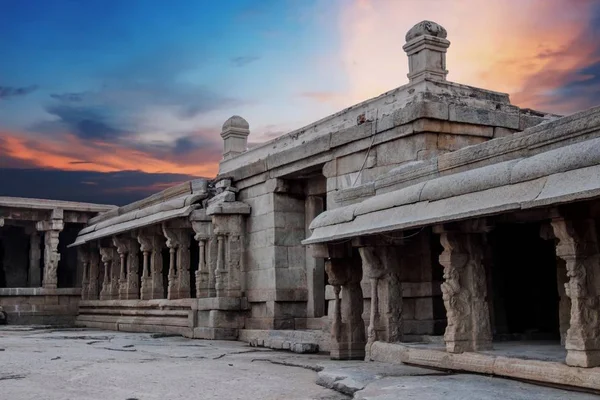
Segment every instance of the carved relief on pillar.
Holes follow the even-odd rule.
[[[57,278],[57,271],[59,262],[61,257],[58,251],[59,237],[60,231],[54,230],[45,231],[44,240],[44,264],[43,287],[48,288],[57,288],[58,279]]]
[[[81,297],[83,301],[89,299],[89,290],[90,278],[89,274],[90,256],[88,248],[83,246],[77,248],[78,254],[78,259],[81,265],[82,269]]]
[[[588,367],[595,367],[600,366],[600,255],[598,243],[598,233],[593,219],[582,218],[578,219],[557,218],[552,221],[552,226],[555,236],[559,240],[556,250],[556,255],[565,261],[567,273],[569,279],[565,286],[565,291],[571,302],[570,324],[567,334],[565,344],[567,351],[566,363],[571,366]]]
[[[448,323],[444,337],[448,353],[458,353],[472,351],[489,350],[492,346],[492,337],[489,310],[487,300],[487,289],[485,269],[483,264],[486,242],[482,233],[471,233],[443,231],[440,235],[441,243],[444,250],[438,259],[444,268],[444,281],[441,288],[446,309]]]
[[[362,319],[363,305],[363,299],[361,286],[362,272],[360,261],[350,257],[340,258],[331,258],[325,262],[325,268],[328,275],[329,283],[333,286],[335,296],[334,311],[331,334],[332,336],[331,357],[335,359],[363,359],[365,355],[365,347],[366,343],[364,323]],[[340,300],[340,290],[342,295]]]
[[[59,235],[64,226],[63,219],[63,209],[56,209],[51,212],[50,220],[37,222],[36,227],[37,231],[44,231],[44,266],[42,286],[46,288],[57,288],[58,279],[57,278],[57,271],[59,262],[61,257],[58,251]]]
[[[359,248],[364,274],[371,282],[371,303],[370,320],[368,330],[367,353],[369,353],[372,343],[380,339],[388,342],[401,342],[403,336],[402,313],[402,292],[397,252],[394,246],[364,246]],[[378,332],[382,332],[379,338]]]

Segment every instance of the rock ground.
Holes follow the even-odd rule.
[[[598,399],[595,395],[571,392],[508,380],[464,374],[452,374],[409,366],[377,363],[330,361],[326,355],[302,355],[250,347],[244,343],[236,342],[191,340],[176,336],[70,329],[15,328],[10,326],[0,329],[0,398],[15,400],[37,398],[51,400],[75,399],[80,400],[105,399],[123,400],[176,399],[373,399],[431,399],[435,398],[483,400],[501,398],[508,400],[527,399],[562,399],[585,400]]]

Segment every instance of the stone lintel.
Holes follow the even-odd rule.
[[[210,216],[214,215],[233,214],[238,214],[245,215],[250,214],[251,208],[248,204],[241,202],[235,201],[231,201],[231,202],[209,205],[206,211],[206,215]]]
[[[62,220],[52,220],[50,221],[38,221],[36,224],[36,229],[39,231],[62,231],[64,227],[64,224]]]

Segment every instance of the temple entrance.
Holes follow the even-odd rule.
[[[511,224],[497,225],[489,235],[491,250],[491,267],[488,271],[491,322],[494,339],[498,341],[517,340],[560,340],[559,323],[559,295],[557,277],[557,261],[555,253],[555,244],[553,240],[544,240],[540,235],[541,223],[528,223],[526,224]]]

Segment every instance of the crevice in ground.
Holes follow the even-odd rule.
[[[14,380],[23,379],[27,376],[26,375],[20,374],[8,374],[6,375],[0,375],[0,381],[5,380]]]
[[[220,359],[227,356],[232,355],[249,353],[260,352],[265,352],[265,350],[252,349],[252,350],[239,351],[231,352],[224,353],[212,358],[214,360]]]
[[[264,359],[252,359],[251,362],[259,361],[272,363],[272,364],[292,367],[296,367],[314,371],[315,372],[319,372],[325,369],[321,366],[317,365],[303,364],[294,362],[290,362],[278,360],[266,359],[262,358]]]

